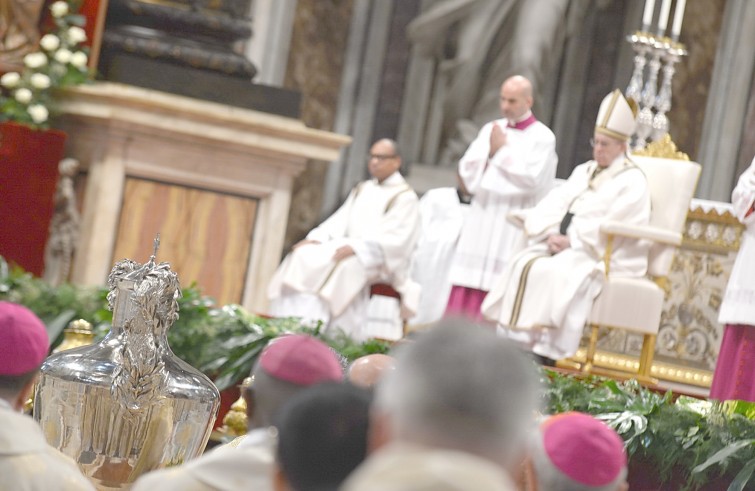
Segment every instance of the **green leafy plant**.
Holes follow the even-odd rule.
[[[547,413],[554,414],[572,410],[591,414],[615,429],[624,438],[630,461],[641,460],[648,463],[661,482],[669,482],[680,477],[684,480],[679,489],[705,489],[705,484],[722,476],[731,480],[730,491],[745,489],[755,468],[755,422],[741,414],[726,402],[722,404],[685,397],[675,398],[671,392],[659,394],[641,386],[636,381],[618,382],[605,378],[573,376],[545,370]]]
[[[54,93],[56,89],[85,83],[90,77],[87,49],[82,45],[86,40],[86,34],[84,30],[85,18],[77,13],[80,2],[59,0],[50,5],[51,18],[54,25],[53,29],[40,39],[38,50],[26,55],[23,60],[23,67],[20,71],[5,73],[0,79],[0,121],[11,121],[26,125],[36,129],[49,129],[49,118],[53,105]]]
[[[580,411],[594,415],[615,429],[625,440],[631,463],[641,461],[649,464],[653,474],[662,482],[682,482],[680,489],[705,489],[705,485],[715,479],[729,479],[731,491],[746,489],[755,471],[755,422],[748,417],[755,415],[755,405],[741,402],[716,403],[685,397],[675,398],[672,393],[659,394],[643,387],[635,381],[622,382],[591,376],[583,377],[543,369],[546,413],[553,414],[569,411]],[[320,324],[307,325],[294,318],[270,319],[251,314],[238,305],[215,306],[213,299],[203,295],[195,284],[183,289],[178,319],[168,333],[169,342],[175,354],[209,375],[221,389],[234,385],[247,376],[256,358],[270,339],[286,333],[306,333],[322,339],[341,355],[344,363],[366,354],[387,352],[391,344],[381,341],[355,342],[343,332],[324,332]],[[99,338],[108,332],[113,314],[106,309],[106,289],[63,285],[56,288],[17,268],[11,268],[0,257],[0,299],[25,304],[45,321],[54,340],[71,319],[82,318],[93,323]]]
[[[344,363],[367,354],[388,352],[390,343],[374,340],[359,344],[342,332],[327,334],[321,331],[321,325],[308,326],[295,318],[267,318],[251,314],[239,305],[216,306],[213,299],[202,294],[196,284],[182,289],[182,296],[179,300],[179,317],[168,332],[168,342],[173,352],[187,363],[200,369],[214,380],[220,391],[239,382],[248,375],[258,354],[270,339],[287,333],[303,333],[315,336],[327,343],[342,356]],[[53,348],[62,341],[61,332],[70,321],[81,318],[92,323],[96,342],[109,333],[112,314],[107,308],[107,289],[103,287],[88,288],[67,284],[54,287],[19,268],[11,268],[0,256],[0,299],[22,304],[37,314],[47,325]]]
[[[341,356],[344,365],[357,358],[368,354],[389,352],[390,344],[384,341],[372,340],[361,343],[356,342],[340,331],[333,334],[325,333],[321,330],[321,324],[310,325],[304,324],[297,318],[267,318],[249,315],[242,311],[234,314],[238,319],[243,319],[244,332],[237,336],[230,337],[221,344],[222,353],[215,356],[209,363],[199,366],[206,373],[215,374],[214,381],[217,387],[222,390],[236,384],[249,374],[257,357],[266,344],[273,338],[286,334],[308,334],[318,338],[326,343]]]
[[[61,333],[71,320],[82,318],[93,324],[97,330],[109,330],[109,321],[113,316],[105,307],[107,290],[103,288],[89,288],[65,284],[58,287],[54,287],[18,267],[10,267],[4,259],[0,256],[0,300],[10,301],[24,305],[35,313],[47,326],[49,338],[53,341],[52,347],[57,346],[62,338]]]

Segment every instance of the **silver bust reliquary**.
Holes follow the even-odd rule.
[[[179,281],[167,262],[156,264],[154,255],[143,265],[127,259],[117,263],[110,273],[108,303],[113,312],[112,330],[100,343],[53,354],[43,364],[34,402],[34,417],[40,424],[48,442],[75,460],[84,474],[101,490],[128,489],[137,477],[153,469],[179,464],[200,454],[208,441],[219,405],[219,391],[206,376],[174,355],[167,343],[167,331],[178,316]]]

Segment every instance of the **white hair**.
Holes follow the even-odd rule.
[[[396,369],[387,375],[378,385],[375,403],[377,410],[385,413],[390,417],[392,429],[397,440],[461,450],[485,457],[505,465],[509,464],[524,442],[527,431],[532,427],[534,411],[538,408],[539,386],[535,364],[508,341],[497,337],[491,329],[458,319],[441,323],[399,349],[396,354]]]

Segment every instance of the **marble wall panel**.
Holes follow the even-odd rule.
[[[710,86],[726,0],[688,0],[686,7],[680,40],[690,53],[676,65],[676,73],[673,80],[672,108],[668,114],[670,125],[670,134],[680,150],[688,154],[691,160],[696,160]]]
[[[284,84],[286,88],[299,91],[302,95],[302,119],[307,126],[330,131],[333,127],[353,4],[353,0],[298,0],[296,9],[288,63]],[[306,169],[295,181],[284,247],[286,250],[317,224],[328,162],[310,161]]]

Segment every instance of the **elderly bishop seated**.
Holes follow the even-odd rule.
[[[524,227],[529,246],[514,258],[494,288],[483,301],[482,310],[486,317],[497,322],[499,333],[517,342],[544,359],[545,363],[576,354],[592,303],[600,292],[605,278],[604,254],[606,250],[606,236],[600,233],[601,224],[610,220],[636,225],[647,225],[650,218],[650,194],[645,176],[627,154],[627,142],[635,128],[635,108],[616,90],[602,100],[594,130],[593,159],[576,167],[567,181],[553,190],[537,205],[524,215]],[[634,239],[618,238],[614,240],[610,266],[610,274],[639,277],[646,273],[648,245]]]
[[[401,159],[396,143],[389,139],[381,139],[372,145],[368,159],[368,169],[373,179],[359,183],[338,210],[297,244],[278,269],[268,288],[272,315],[301,317],[306,320],[322,320],[327,325],[342,329],[357,341],[370,337],[365,328],[370,286],[375,283],[388,283],[401,295],[404,318],[413,314],[419,301],[419,286],[410,281],[408,273],[410,257],[419,234],[419,209],[417,195],[400,174]]]

